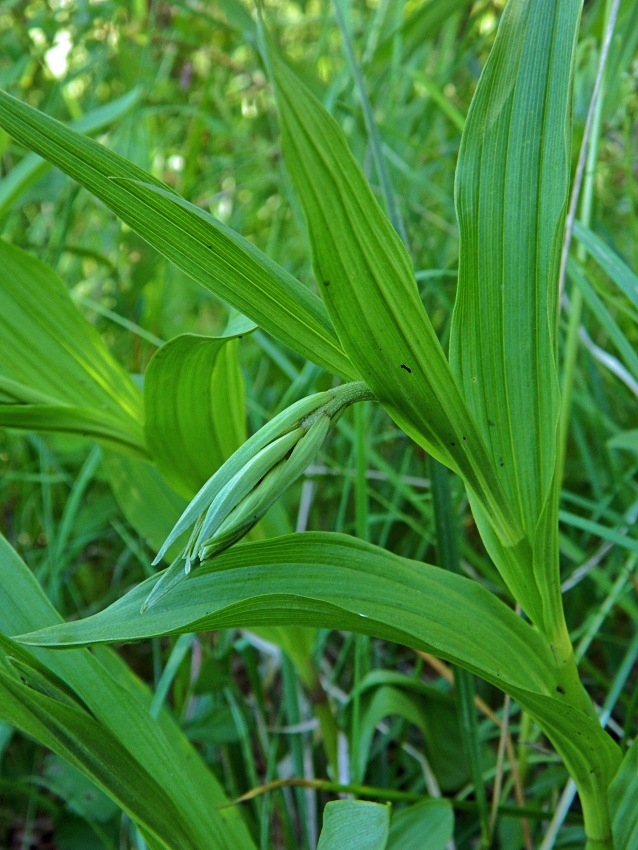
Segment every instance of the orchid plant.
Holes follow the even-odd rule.
[[[156,555],[172,564],[100,613],[75,622],[60,623],[15,555],[4,546],[1,582],[16,611],[2,623],[5,664],[0,669],[0,718],[30,732],[94,777],[135,818],[151,848],[252,847],[242,823],[227,810],[206,808],[202,787],[217,800],[221,793],[201,766],[191,774],[178,732],[165,717],[160,730],[180,781],[166,783],[167,762],[157,770],[141,743],[146,735],[143,696],[136,697],[122,733],[118,693],[132,687],[115,656],[82,654],[81,647],[220,628],[299,625],[356,631],[425,650],[481,677],[513,697],[539,725],[564,762],[580,794],[589,850],[630,850],[637,817],[626,808],[635,783],[635,745],[621,765],[621,750],[605,730],[580,678],[560,593],[558,517],[562,457],[558,360],[559,271],[571,176],[571,97],[581,0],[509,0],[465,123],[455,178],[461,257],[448,356],[442,347],[420,297],[408,249],[379,203],[338,124],[295,74],[260,28],[262,51],[276,96],[284,160],[305,216],[318,294],[302,283],[240,236],[122,157],[6,94],[0,94],[0,124],[13,138],[81,183],[169,260],[242,314],[221,338],[178,337],[159,350],[146,375],[143,398],[89,330],[73,342],[84,359],[82,390],[44,385],[24,367],[3,377],[0,425],[78,431],[141,460],[152,461],[176,490],[191,499]],[[510,597],[505,602],[472,578],[394,554],[354,537],[328,532],[308,532],[236,545],[312,461],[343,409],[364,400],[376,400],[398,426],[437,462],[462,478],[477,529]],[[187,388],[205,386],[214,373],[227,417],[238,419],[236,345],[256,325],[341,381],[332,389],[297,401],[247,440],[238,425],[221,445],[205,441],[207,415]],[[38,263],[4,242],[1,250],[14,281],[40,280],[42,296],[58,304],[60,328],[69,334],[73,320],[62,289]],[[378,847],[387,846],[387,812],[365,812],[378,824]],[[87,681],[106,694],[104,704],[87,692]],[[183,395],[170,405],[167,382]],[[48,354],[62,357],[51,334]],[[9,309],[17,310],[20,286],[16,286]]]

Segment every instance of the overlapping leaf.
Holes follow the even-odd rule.
[[[342,800],[328,803],[324,810],[323,827],[316,850],[386,850],[390,821],[390,806],[365,801],[353,800]]]
[[[173,338],[155,353],[146,371],[144,389],[145,415],[145,432],[149,449],[160,471],[176,490],[187,497],[192,496],[232,453],[242,444],[246,435],[244,407],[244,384],[237,357],[237,340],[230,337],[212,338],[188,334]]]
[[[343,629],[371,635],[426,650],[469,669],[514,696],[539,721],[584,788],[595,788],[600,777],[612,776],[620,757],[618,748],[604,732],[575,674],[557,669],[551,646],[540,634],[478,583],[429,565],[405,559],[351,537],[327,533],[303,533],[240,546],[203,565],[144,614],[139,611],[155,579],[145,581],[107,609],[83,620],[48,627],[20,637],[26,644],[57,647],[132,640],[216,628],[291,624]]]
[[[0,182],[0,215],[6,212],[19,200],[21,195],[51,168],[51,164],[35,154],[29,154],[16,165]],[[80,133],[94,134],[120,119],[127,113],[139,102],[141,94],[141,88],[135,88],[118,98],[89,112],[70,125]]]
[[[81,650],[59,653],[24,648],[0,638],[0,719],[14,724],[66,758],[104,788],[139,823],[152,850],[168,848],[172,850],[250,850],[253,846],[237,810],[216,807],[226,801],[220,787],[169,715],[163,712],[156,721],[150,717],[151,694],[112,651],[102,647],[92,654]],[[0,606],[0,633],[9,634],[61,622],[59,617],[46,598],[27,567],[0,536],[0,586],[4,605]],[[16,658],[25,683],[12,673],[6,655]]]
[[[354,366],[396,422],[439,460],[461,474],[469,487],[477,495],[501,537],[513,546],[523,536],[501,495],[495,469],[459,389],[419,297],[412,266],[405,247],[380,208],[337,123],[286,66],[272,52],[271,59],[279,109],[284,157],[306,215],[315,273],[324,300],[341,341]]]
[[[147,456],[142,428],[142,395],[128,375],[109,353],[97,331],[78,312],[60,278],[50,268],[26,253],[0,239],[0,426],[34,430],[74,432],[101,439],[143,457]]]
[[[387,850],[444,850],[452,839],[454,831],[454,812],[448,799],[426,799],[393,815],[389,835]]]
[[[99,198],[162,254],[195,280],[246,315],[267,331],[312,361],[341,376],[356,378],[356,373],[340,346],[321,300],[277,264],[232,230],[181,199],[144,171],[118,155],[0,90],[0,125],[17,140],[63,170]]]
[[[201,566],[142,615],[139,610],[155,579],[146,580],[105,610],[86,619],[46,628],[24,638],[29,643],[45,646],[68,646],[139,639],[200,629],[291,623],[348,629],[423,648],[451,661],[458,662],[501,687],[516,691],[529,689],[549,695],[555,673],[552,653],[543,638],[495,597],[476,582],[429,565],[401,558],[357,539],[332,533],[302,533],[238,547]]]
[[[559,395],[556,361],[559,259],[569,184],[569,126],[573,55],[581,6],[579,0],[529,2],[510,0],[502,17],[497,37],[475,93],[463,134],[456,179],[456,202],[460,228],[459,285],[450,342],[451,363],[487,444],[509,502],[533,547],[516,569],[529,572],[530,588],[517,598],[547,635],[564,635],[558,579],[557,540],[556,456]],[[487,543],[497,564],[511,561],[511,553],[503,551],[497,539]]]

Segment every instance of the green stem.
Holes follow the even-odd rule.
[[[595,789],[590,793],[578,792],[583,810],[587,840],[586,850],[613,850],[614,846],[607,798],[607,787]]]

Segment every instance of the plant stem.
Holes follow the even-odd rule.
[[[607,798],[607,789],[603,788],[592,794],[586,794],[581,790],[579,794],[584,815],[586,836],[587,836],[586,850],[613,850],[613,840]]]

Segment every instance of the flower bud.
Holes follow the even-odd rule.
[[[142,606],[142,613],[189,573],[193,561],[209,560],[237,542],[261,519],[272,505],[303,473],[322,445],[330,426],[347,406],[355,401],[373,398],[364,383],[342,385],[335,389],[308,397],[290,406],[261,429],[227,460],[202,488],[185,510],[166,540],[153,563],[157,563],[176,539],[190,526],[194,526],[186,547],[156,583]]]

